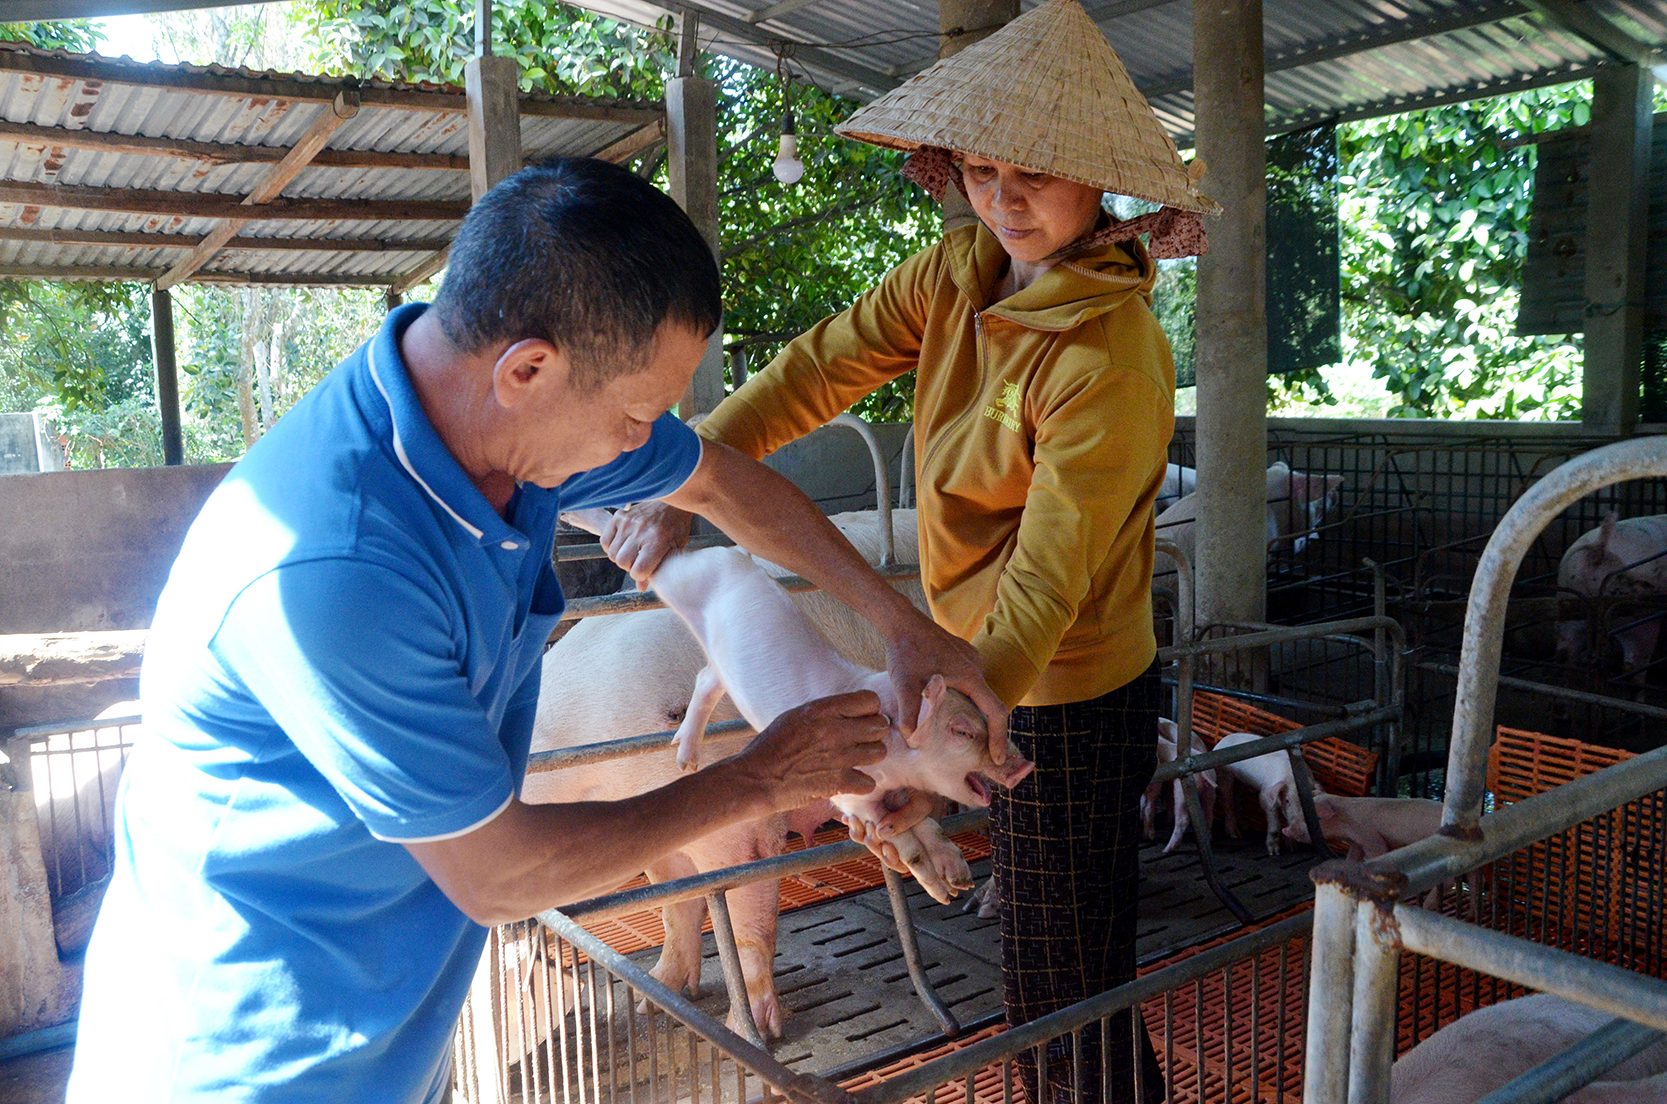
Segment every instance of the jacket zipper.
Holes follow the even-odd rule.
[[[939,433],[917,465],[915,475],[916,494],[930,462],[951,433],[969,416],[980,407],[986,374],[985,332],[982,312],[975,311],[975,358],[978,369],[978,377],[971,402],[963,412]]]

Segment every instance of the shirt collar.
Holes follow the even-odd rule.
[[[412,480],[465,532],[482,544],[526,548],[530,539],[503,519],[463,471],[428,420],[412,385],[398,345],[400,336],[429,306],[419,302],[397,307],[366,346],[366,373],[370,382],[367,410],[387,409],[389,442],[396,460]]]

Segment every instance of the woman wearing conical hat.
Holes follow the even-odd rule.
[[[991,806],[1009,1022],[1024,1022],[1134,977],[1139,795],[1153,772],[1160,693],[1150,595],[1154,543],[1153,506],[1164,476],[1173,423],[1174,370],[1166,337],[1149,309],[1156,270],[1152,257],[1202,253],[1201,212],[1214,211],[1108,43],[1075,0],[1053,0],[855,113],[837,133],[912,153],[904,172],[940,198],[946,185],[964,192],[979,219],[908,260],[848,309],[796,339],[701,425],[699,433],[759,458],[820,426],[886,381],[917,367],[914,430],[922,577],[935,620],[975,645],[992,688],[1012,707],[1009,731],[1036,765],[1035,775]],[[644,503],[617,530],[611,546],[640,578],[688,534],[690,517]],[[1127,1020],[1110,1059],[1114,1101],[1134,1100]],[[1161,211],[1121,224],[1101,212],[1108,190],[1157,202]],[[1074,1063],[1063,1049],[1049,1061],[1056,1092],[1070,1087]],[[1099,1097],[1098,1054],[1086,1054],[1086,1101]],[[1160,1089],[1149,1045],[1143,1046],[1149,1093]]]

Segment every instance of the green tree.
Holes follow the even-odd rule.
[[[857,106],[798,80],[786,91],[796,118],[806,176],[795,186],[780,185],[771,173],[782,125],[784,90],[777,74],[721,57],[703,57],[703,74],[717,82],[721,248],[728,342],[758,369],[791,337],[846,306],[907,256],[934,241],[940,230],[936,206],[900,176],[898,155],[834,136],[831,128]],[[531,1],[494,8],[494,45],[519,60],[523,89],[550,93],[659,98],[676,59],[669,25],[649,32],[555,2]],[[473,50],[473,9],[439,0],[323,0],[315,6],[316,64],[327,70],[400,79],[458,81]],[[906,377],[877,392],[856,409],[873,420],[905,420],[912,415],[912,377]],[[638,169],[664,185],[663,150],[644,153]]]
[[[1540,419],[1578,416],[1580,370],[1578,345],[1558,337],[1516,336],[1515,329],[1536,162],[1534,145],[1522,139],[1544,131],[1582,125],[1589,120],[1590,83],[1582,82],[1339,126],[1343,353],[1345,362],[1369,366],[1395,398],[1391,416]],[[1322,381],[1270,379],[1270,398],[1284,402],[1330,398]]]

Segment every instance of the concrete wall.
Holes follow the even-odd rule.
[[[188,526],[230,465],[121,469],[0,476],[0,566],[0,634],[148,628],[157,598]]]

